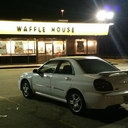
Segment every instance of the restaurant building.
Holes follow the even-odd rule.
[[[28,64],[39,63],[43,63],[49,59],[55,57],[61,56],[78,55],[97,55],[97,43],[98,45],[97,38],[99,36],[104,36],[108,35],[109,28],[110,24],[106,24],[80,23],[58,22],[45,22],[23,21],[0,21],[0,65],[13,64]]]

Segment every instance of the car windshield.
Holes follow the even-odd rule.
[[[85,72],[89,74],[95,74],[100,72],[109,71],[118,71],[120,70],[110,64],[106,62],[96,59],[84,59],[82,60],[76,60]]]

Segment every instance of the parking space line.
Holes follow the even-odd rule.
[[[20,104],[13,101],[5,97],[1,96],[0,95],[0,99],[8,101],[11,103],[18,105],[20,105]]]

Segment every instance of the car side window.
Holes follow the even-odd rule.
[[[73,71],[72,66],[68,61],[64,61],[60,63],[58,68],[55,73],[64,74],[73,74]]]
[[[39,73],[54,73],[55,70],[57,66],[58,62],[59,61],[51,61],[45,64],[39,69]]]

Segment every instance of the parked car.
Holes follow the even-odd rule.
[[[128,71],[121,71],[118,69],[113,65],[98,57],[88,56],[70,56],[72,57],[66,56],[68,57],[62,57],[52,58],[37,69],[34,69],[33,72],[27,73],[22,74],[19,79],[18,84],[19,89],[22,91],[24,97],[27,98],[32,98],[33,94],[35,94],[47,97],[56,100],[67,103],[71,111],[76,114],[80,114],[87,109],[105,109],[106,107],[120,104],[128,102]]]

